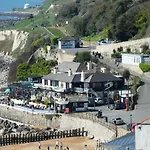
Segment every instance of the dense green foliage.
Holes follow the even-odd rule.
[[[91,56],[90,52],[77,52],[75,58],[74,57],[74,62],[78,62],[82,63],[87,62],[91,60]]]
[[[42,76],[48,74],[50,71],[51,67],[54,67],[57,63],[58,62],[54,60],[46,61],[44,58],[40,57],[42,58],[38,58],[37,62],[31,65],[27,64],[26,62],[22,63],[18,66],[17,73],[17,81],[21,80],[25,80],[28,76],[33,75],[37,75]]]
[[[127,69],[126,68],[123,72],[123,76],[125,80],[126,79],[128,81],[130,77],[130,71]]]
[[[150,64],[142,63],[139,64],[140,69],[144,72],[149,72],[150,70]]]
[[[59,22],[64,25],[66,20],[70,22],[69,27],[67,27],[67,30],[69,30],[71,34],[75,35],[76,36],[90,36],[92,37],[98,34],[103,33],[103,31],[107,29],[107,33],[105,32],[106,33],[108,38],[114,40],[125,41],[132,38],[139,38],[139,37],[144,35],[146,30],[150,23],[150,19],[149,15],[150,11],[150,0],[139,0],[135,1],[129,0],[113,0],[115,1],[109,0],[77,0],[74,2],[64,6],[64,8],[60,9],[59,13],[57,17],[57,22]]]

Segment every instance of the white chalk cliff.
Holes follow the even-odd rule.
[[[12,52],[18,48],[21,50],[23,50],[24,46],[25,47],[29,34],[28,32],[15,30],[3,30],[5,31],[0,31],[0,44],[1,42],[0,47],[0,52],[5,52],[3,51],[11,53]],[[6,45],[3,44],[7,41],[7,44],[10,46],[6,48]],[[1,46],[2,43],[3,46]]]

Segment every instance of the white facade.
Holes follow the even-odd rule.
[[[25,4],[24,7],[24,9],[27,9],[31,6],[29,4]]]
[[[135,149],[138,150],[150,150],[150,124],[147,124],[143,125],[145,124],[141,125],[143,124],[136,126],[135,129]]]
[[[141,54],[131,54],[123,53],[122,56],[122,64],[134,65],[138,65],[143,62],[143,55]]]
[[[61,49],[71,48],[75,48],[75,40],[59,40],[58,43],[58,48]]]

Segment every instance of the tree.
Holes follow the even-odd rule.
[[[75,58],[74,57],[74,62],[78,62],[83,63],[86,61],[87,62],[91,60],[91,56],[90,52],[77,52]]]
[[[130,71],[127,69],[126,68],[123,72],[123,77],[128,81],[130,77]]]
[[[20,64],[17,69],[17,81],[26,79],[29,75],[30,73],[29,74],[30,65],[29,67],[28,63],[24,62],[25,63]]]

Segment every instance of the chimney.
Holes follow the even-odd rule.
[[[85,72],[83,70],[81,73],[81,82],[84,82],[85,78]]]
[[[87,70],[91,70],[92,68],[92,62],[90,61],[91,62],[87,62]]]
[[[104,67],[102,67],[101,70],[102,73],[107,73],[107,69]]]
[[[56,74],[57,73],[57,69],[56,66],[53,70],[53,73]]]
[[[70,68],[68,71],[68,76],[71,76],[72,74],[72,70]]]

